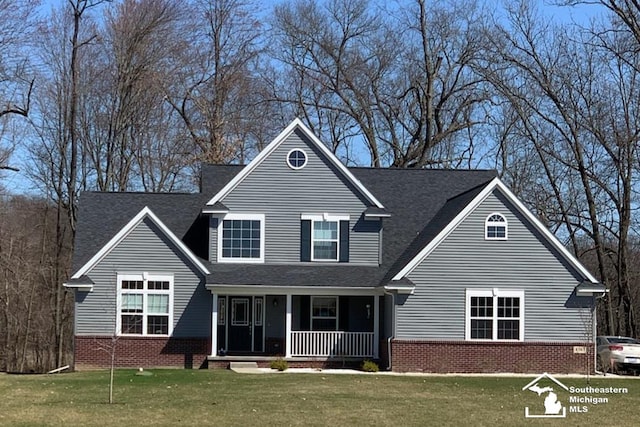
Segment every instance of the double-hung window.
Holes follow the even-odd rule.
[[[466,325],[465,340],[486,340],[499,341],[503,340],[520,341],[524,340],[524,291],[518,290],[503,290],[495,289],[467,289],[466,296]]]
[[[349,262],[349,215],[336,215],[328,214],[314,215],[302,215],[301,238],[301,261]]]
[[[321,221],[313,221],[312,242],[312,261],[320,260],[338,261],[339,248],[339,221],[323,220]]]
[[[228,214],[219,221],[218,230],[218,261],[223,262],[264,262],[265,216],[261,214]]]
[[[173,286],[173,275],[157,275],[144,273],[142,274],[126,274],[118,275],[118,315],[116,323],[118,334],[129,335],[152,335],[169,336],[172,331],[172,322],[173,300],[172,296]]]

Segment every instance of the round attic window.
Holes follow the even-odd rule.
[[[307,161],[307,155],[303,150],[299,149],[292,149],[287,155],[287,162],[288,166],[295,170],[302,169],[306,165]]]

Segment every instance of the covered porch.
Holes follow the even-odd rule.
[[[276,356],[291,360],[366,359],[379,359],[381,297],[378,288],[277,287],[206,285],[212,294],[212,326],[210,360],[217,360],[245,358],[261,358],[267,360]]]

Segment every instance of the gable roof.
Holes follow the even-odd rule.
[[[289,135],[296,129],[301,130],[304,134],[325,156],[350,183],[373,205],[382,209],[385,207],[380,202],[351,172],[304,124],[300,119],[297,118],[286,128],[264,149],[245,167],[230,181],[207,202],[207,206],[212,206],[219,202],[237,186],[265,159],[284,142]]]
[[[436,227],[441,223],[445,225],[464,207],[465,203],[497,176],[494,170],[390,169],[370,168],[350,168],[351,172],[378,197],[392,216],[383,220],[384,231],[382,264],[378,266],[305,264],[285,265],[261,264],[216,264],[206,283],[253,286],[292,286],[296,283],[304,283],[310,286],[338,286],[342,287],[374,285],[385,286],[393,275],[389,272],[398,271],[425,245],[420,241],[434,231],[428,227]],[[408,281],[402,281],[405,287],[412,284]],[[423,233],[426,227],[430,233]]]
[[[495,190],[500,191],[518,210],[566,260],[571,265],[585,278],[593,283],[598,283],[597,279],[591,275],[588,271],[567,249],[524,205],[508,188],[508,187],[497,178],[495,178],[478,192],[472,200],[464,205],[464,208],[460,210],[450,222],[443,227],[438,229],[438,233],[431,239],[425,239],[426,245],[398,272],[393,276],[392,280],[398,280],[403,278],[416,268],[449,234]]]
[[[82,244],[74,252],[74,262],[79,259],[77,262],[82,262],[71,278],[72,280],[81,278],[107,255],[125,238],[126,238],[137,225],[146,218],[149,218],[174,245],[204,274],[208,274],[209,270],[205,265],[182,240],[178,238],[170,228],[162,221],[156,215],[148,206],[145,206],[122,227],[118,229],[114,227],[105,228],[112,233],[116,231],[107,242],[102,245],[97,247],[98,243],[94,243],[94,249],[87,253],[93,254],[90,259],[81,261],[82,250]],[[90,238],[90,234],[82,230],[79,234],[81,237]],[[119,193],[106,193],[114,195]],[[106,219],[109,216],[102,216]]]

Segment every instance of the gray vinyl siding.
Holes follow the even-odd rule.
[[[301,214],[321,214],[350,215],[349,264],[377,265],[379,260],[380,221],[364,221],[363,213],[369,204],[360,194],[325,157],[321,152],[300,133],[294,132],[284,141],[235,188],[221,201],[233,213],[244,213],[265,214],[265,263],[294,263],[300,261],[300,224]],[[306,152],[308,159],[306,166],[299,170],[290,169],[286,162],[287,153],[294,148],[300,148]],[[211,230],[211,262],[216,262],[217,236],[216,230]]]
[[[586,336],[587,308],[565,308],[575,286],[581,281],[579,275],[499,191],[495,191],[478,207],[408,276],[416,285],[415,292],[401,305],[397,306],[397,336],[402,338],[425,339],[465,340],[465,292],[467,288],[490,288],[525,290],[525,341],[583,341]],[[508,224],[508,241],[488,241],[484,239],[484,224],[488,214],[499,212],[506,217]]]
[[[210,337],[211,295],[204,287],[204,277],[151,220],[145,219],[133,229],[129,235],[115,247],[87,274],[95,283],[93,291],[88,293],[77,292],[76,300],[75,331],[77,335],[112,335],[115,328],[117,273],[137,274],[148,272],[154,274],[173,274],[174,279],[173,298],[173,337]]]

